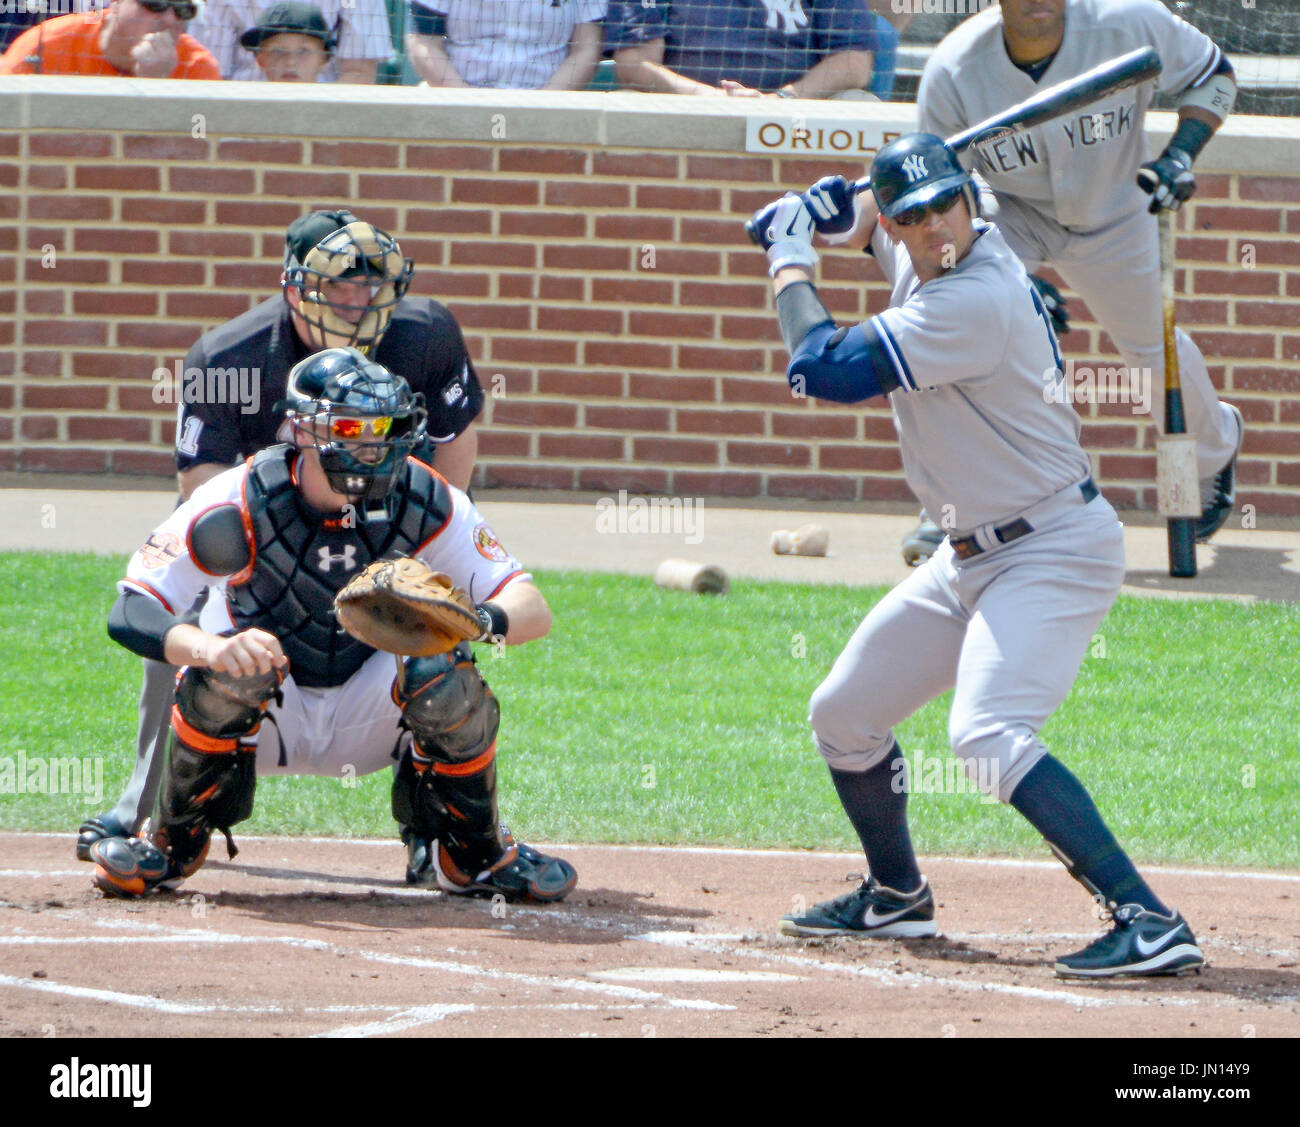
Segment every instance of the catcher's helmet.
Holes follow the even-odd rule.
[[[281,436],[298,446],[314,446],[333,489],[366,503],[377,503],[387,496],[406,458],[424,435],[426,416],[422,396],[413,393],[405,379],[366,357],[353,347],[323,350],[297,363],[289,373],[286,397],[279,406],[285,411],[286,422]]]
[[[877,152],[870,171],[872,190],[882,215],[892,219],[900,212],[923,205],[954,188],[964,188],[972,217],[977,216],[972,179],[940,137],[926,133],[911,133],[889,142]]]
[[[395,238],[345,210],[313,212],[294,221],[287,230],[283,288],[296,290],[300,296],[299,314],[318,333],[321,347],[353,346],[367,352],[376,347],[388,326],[394,307],[407,291],[414,270],[412,260],[404,259]],[[370,294],[363,307],[340,299],[346,295],[330,293],[341,282],[368,285]]]

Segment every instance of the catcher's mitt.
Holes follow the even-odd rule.
[[[408,557],[374,562],[350,581],[335,597],[335,609],[340,624],[351,636],[376,649],[405,656],[427,656],[446,653],[462,642],[480,639],[485,633],[485,624],[467,593],[453,586],[450,577]]]

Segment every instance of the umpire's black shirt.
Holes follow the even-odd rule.
[[[276,442],[276,432],[283,417],[273,410],[285,393],[291,366],[312,353],[294,329],[288,304],[278,295],[203,335],[187,354],[181,381],[175,460],[179,472],[204,462],[230,466]],[[427,298],[406,296],[395,307],[388,328],[371,357],[407,380],[414,392],[423,393],[429,414],[427,433],[434,442],[449,441],[465,431],[481,410],[484,397],[456,320],[442,304]],[[249,398],[229,394],[241,381],[229,372],[243,369],[242,384],[257,387],[256,411],[249,410]]]

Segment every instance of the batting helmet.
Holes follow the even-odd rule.
[[[891,219],[901,212],[925,204],[954,188],[964,188],[972,217],[977,214],[971,176],[960,164],[955,153],[936,135],[925,133],[911,133],[889,142],[877,152],[870,171],[872,191],[882,215]]]
[[[289,373],[286,397],[278,406],[285,411],[287,423],[282,437],[299,446],[315,446],[330,484],[336,491],[372,503],[381,501],[389,493],[400,469],[424,433],[426,416],[422,395],[412,393],[408,381],[350,347],[323,350],[298,362]]]

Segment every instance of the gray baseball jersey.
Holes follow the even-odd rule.
[[[905,246],[892,242],[879,224],[872,235],[872,251],[893,289],[890,307],[870,320],[867,331],[881,340],[902,385],[890,394],[907,481],[936,522],[952,515],[951,534],[962,537],[981,524],[1004,521],[1087,476],[1091,466],[1079,443],[1080,421],[1073,407],[1051,393],[1061,366],[1059,347],[1042,304],[1022,264],[993,225],[976,220],[978,235],[969,253],[942,276],[920,284]]]
[[[1051,85],[1139,47],[1154,46],[1163,64],[1158,80],[1107,96],[1078,112],[979,147],[973,158],[966,153],[965,162],[985,177],[996,192],[1015,195],[1068,229],[1093,231],[1146,207],[1151,199],[1135,185],[1135,169],[1150,158],[1143,121],[1155,90],[1180,92],[1202,81],[1218,67],[1223,54],[1213,41],[1154,0],[1066,0],[1064,42],[1037,83],[1011,62],[1003,42],[1001,8],[991,7],[965,21],[939,44],[927,62],[918,94],[918,128],[945,138]]]

